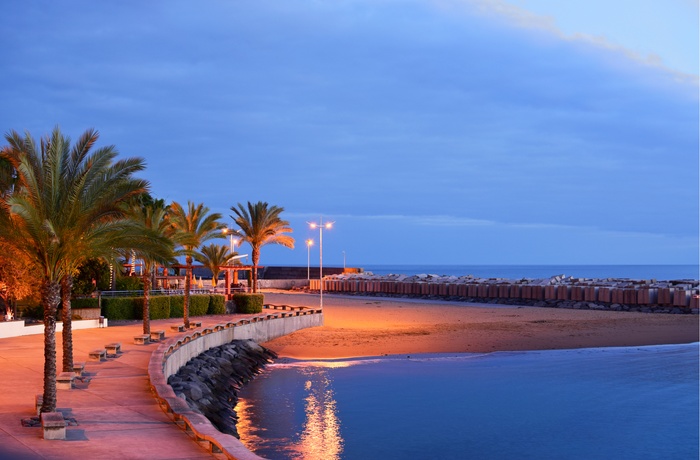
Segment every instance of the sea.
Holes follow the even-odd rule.
[[[268,459],[631,459],[700,459],[699,445],[700,343],[678,345],[513,352],[401,355],[352,359],[300,361],[280,358],[242,389],[237,407],[239,435],[248,449]],[[426,274],[516,279],[543,278],[559,275],[587,278],[618,278],[666,280],[699,279],[697,265],[368,265],[362,269],[375,274]]]
[[[401,274],[406,275],[429,274],[451,276],[464,276],[471,275],[482,278],[531,279],[547,278],[560,275],[571,276],[577,278],[617,278],[665,280],[700,279],[700,264],[652,265],[382,265],[358,265],[366,272],[370,272],[376,275]]]
[[[283,360],[271,365],[242,390],[237,408],[240,439],[255,453],[269,459],[623,459],[699,459],[698,386],[699,343],[681,345],[471,354],[432,354],[339,360],[305,361]]]

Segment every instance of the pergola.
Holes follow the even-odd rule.
[[[231,283],[238,284],[238,271],[252,271],[254,267],[251,265],[223,265],[218,268],[225,273],[225,293],[227,297],[231,294]],[[178,270],[187,268],[187,265],[175,264],[170,267]],[[164,275],[166,276],[157,276],[157,278],[164,279],[172,278],[172,276]],[[202,265],[192,265],[192,268],[206,268]],[[262,266],[258,266],[257,268],[262,268]]]

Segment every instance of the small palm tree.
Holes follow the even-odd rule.
[[[221,230],[226,226],[219,221],[222,216],[218,213],[209,213],[209,209],[202,204],[196,205],[189,201],[187,212],[178,202],[174,202],[170,206],[171,210],[170,217],[173,239],[176,245],[181,248],[176,254],[185,256],[186,273],[184,299],[183,319],[185,327],[189,329],[189,302],[191,283],[193,258],[197,253],[197,249],[205,242],[212,239],[221,237]]]
[[[143,334],[150,335],[150,291],[152,283],[152,278],[157,264],[166,264],[174,262],[174,245],[170,238],[171,228],[169,217],[169,208],[165,205],[164,200],[139,200],[129,208],[129,214],[133,219],[155,235],[154,244],[133,250],[136,257],[142,260],[144,265],[142,275],[144,297],[143,308]],[[148,204],[139,204],[144,202]]]
[[[42,412],[51,412],[56,410],[56,313],[61,297],[61,284],[84,259],[112,255],[115,249],[137,244],[144,236],[129,219],[125,219],[121,204],[133,196],[145,192],[148,182],[134,178],[133,174],[144,169],[143,159],[135,158],[116,161],[117,151],[112,145],[89,152],[99,137],[96,130],[87,130],[72,148],[69,140],[57,128],[38,145],[28,132],[23,137],[14,131],[5,136],[9,145],[2,149],[0,157],[10,162],[17,176],[14,190],[0,199],[0,238],[25,255],[41,274],[40,295],[44,313],[44,382]],[[69,326],[63,333],[67,338],[68,352],[72,354],[72,343]]]
[[[294,238],[287,234],[292,232],[289,222],[281,219],[280,215],[285,209],[277,206],[269,206],[267,202],[248,203],[247,208],[240,203],[235,207],[230,208],[235,214],[232,218],[241,230],[234,230],[234,234],[251,246],[253,267],[252,280],[252,291],[257,293],[257,269],[259,262],[261,247],[267,244],[278,244],[291,249],[294,249]]]
[[[212,286],[216,287],[219,274],[221,271],[220,267],[227,264],[234,256],[239,254],[236,252],[231,253],[229,248],[225,245],[218,245],[213,243],[206,246],[202,247],[200,251],[194,255],[194,259],[201,263],[212,272]]]

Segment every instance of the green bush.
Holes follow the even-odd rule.
[[[149,305],[150,315],[150,319],[154,320],[157,319],[165,319],[170,318],[170,307],[171,303],[170,296],[161,295],[163,296],[151,296]]]
[[[233,295],[233,300],[235,304],[236,312],[245,314],[250,313],[261,313],[264,301],[264,294],[237,293]]]
[[[226,313],[225,302],[225,295],[209,295],[209,304],[207,314],[212,315],[221,315]]]
[[[184,315],[184,296],[176,295],[178,296],[169,296],[170,302],[170,318],[182,318]]]
[[[124,291],[143,290],[143,281],[141,277],[133,276],[124,276],[116,278],[115,284],[116,290],[120,291]]]
[[[137,303],[134,301],[138,298],[128,297],[103,297],[102,302],[102,315],[111,320],[125,320],[138,319],[141,315],[141,310],[136,311],[136,307]]]
[[[99,308],[98,298],[76,298],[71,300],[71,308]]]
[[[206,315],[209,307],[209,295],[191,295],[190,298],[190,316],[202,316]]]

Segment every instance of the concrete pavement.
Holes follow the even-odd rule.
[[[73,390],[58,390],[57,409],[67,418],[74,418],[79,425],[66,427],[66,440],[43,440],[41,427],[22,427],[21,420],[37,415],[34,404],[35,394],[42,394],[43,366],[43,335],[37,335],[0,339],[0,459],[73,459],[83,457],[93,459],[183,459],[216,458],[193,440],[161,410],[150,390],[147,371],[150,355],[159,344],[137,345],[133,344],[133,336],[141,334],[143,325],[139,323],[73,331],[74,361],[86,363],[82,381],[78,379]],[[122,346],[118,357],[99,362],[88,360],[88,352],[112,342],[120,342]],[[193,318],[205,327],[254,315],[226,315]],[[170,331],[170,325],[182,324],[182,319],[152,320],[151,330],[165,330],[167,338],[183,334]],[[61,334],[57,333],[57,342],[59,350],[57,359],[59,370],[61,361]]]

